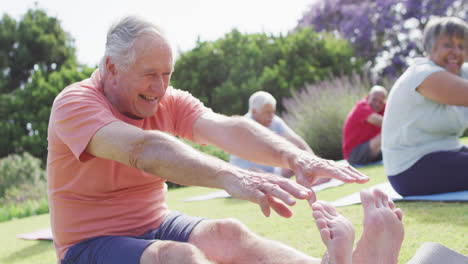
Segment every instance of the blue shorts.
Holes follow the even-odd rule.
[[[468,190],[468,148],[464,146],[461,149],[452,151],[442,151],[430,153],[424,156],[408,169],[403,172],[393,176],[388,177],[389,181],[395,190],[402,196],[419,195],[424,195],[451,192]]]
[[[166,218],[158,229],[152,230],[140,236],[102,236],[88,239],[71,246],[67,251],[65,258],[61,260],[61,264],[103,264],[107,263],[120,264],[139,264],[141,256],[145,248],[157,240],[168,240],[182,242],[187,242],[190,235],[193,229],[203,218],[189,216],[176,212],[171,212]]]

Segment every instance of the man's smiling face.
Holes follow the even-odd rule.
[[[133,47],[135,51],[135,61],[126,71],[116,69],[107,71],[108,77],[111,81],[106,85],[105,90],[106,96],[116,109],[121,113],[133,119],[139,119],[151,116],[155,114],[158,108],[159,103],[163,97],[169,84],[171,74],[173,69],[172,56],[172,52],[168,43],[162,38],[150,33],[145,33],[137,38]]]

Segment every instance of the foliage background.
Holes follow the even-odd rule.
[[[313,26],[318,32],[323,31],[336,34],[348,40],[356,50],[356,54],[365,61],[368,69],[372,69],[377,76],[384,76],[390,78],[398,77],[403,72],[414,57],[423,55],[423,48],[421,44],[422,32],[429,19],[433,16],[456,16],[468,22],[468,1],[464,0],[362,0],[358,1],[352,0],[319,0],[314,2],[299,21],[296,30]]]
[[[198,42],[193,50],[181,54],[176,62],[172,85],[190,92],[216,111],[229,115],[243,115],[247,110],[249,96],[255,91],[264,90],[273,94],[278,101],[278,110],[289,125],[303,137],[316,153],[325,158],[341,159],[341,134],[344,118],[353,105],[373,84],[379,84],[389,89],[395,77],[399,75],[414,57],[422,54],[420,42],[422,29],[432,15],[455,15],[468,20],[468,2],[463,0],[375,0],[319,0],[306,11],[295,29],[284,35],[274,36],[263,33],[253,34],[243,34],[235,29],[216,41]],[[18,21],[4,13],[0,21],[0,201],[0,218],[7,219],[41,213],[48,211],[44,171],[47,154],[47,129],[51,105],[56,95],[68,85],[89,77],[95,68],[78,64],[76,60],[74,41],[70,33],[63,31],[59,19],[49,16],[44,10],[36,8],[27,11]],[[212,146],[191,146],[227,161],[228,154]]]
[[[282,115],[284,120],[304,139],[318,156],[329,159],[338,160],[343,159],[342,150],[342,132],[345,119],[348,114],[357,101],[361,100],[368,94],[369,90],[377,82],[368,75],[360,74],[354,74],[350,76],[333,77],[334,78],[313,84],[309,84],[303,89],[291,92],[293,97],[283,99],[283,103],[285,110]],[[389,79],[380,84],[388,89],[393,85]]]
[[[93,70],[89,67],[77,65],[72,37],[62,29],[58,20],[48,16],[44,10],[36,9],[27,12],[18,23],[5,13],[0,23],[0,157],[4,157],[9,154],[27,152],[45,162],[47,154],[47,131],[50,108],[56,95],[69,84],[87,78]]]
[[[325,33],[318,34],[311,28],[304,28],[288,35],[276,37],[264,34],[242,34],[236,30],[226,34],[224,38],[211,42],[198,42],[196,47],[192,50],[182,54],[175,64],[175,70],[171,80],[174,87],[188,91],[198,98],[214,111],[229,115],[246,113],[248,109],[248,99],[255,91],[262,90],[269,92],[278,100],[277,110],[284,110],[280,98],[291,97],[291,91],[302,88],[307,83],[311,83],[330,78],[330,74],[339,75],[346,75],[355,72],[361,72],[362,66],[361,60],[355,57],[353,50],[345,40]]]

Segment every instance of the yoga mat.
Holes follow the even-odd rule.
[[[203,195],[196,196],[187,198],[182,201],[186,202],[200,201],[207,200],[221,198],[229,198],[231,197],[226,191],[222,190]],[[325,189],[342,185],[344,182],[335,179],[331,179],[330,181],[311,187],[314,192],[318,192]]]
[[[366,164],[352,164],[348,163],[348,161],[343,159],[335,162],[342,165],[350,165],[356,168],[362,168],[366,167],[379,165],[383,165],[383,161],[382,160]]]
[[[446,193],[437,194],[429,195],[421,195],[409,196],[403,197],[394,190],[389,182],[378,184],[371,187],[368,189],[378,188],[388,195],[388,197],[394,201],[431,201],[454,202],[468,202],[468,191],[462,191]],[[359,192],[354,193],[334,201],[331,203],[336,207],[351,205],[361,203],[360,196]]]
[[[26,233],[17,235],[17,238],[19,238],[27,240],[53,240],[53,237],[52,232],[50,228],[46,228],[44,229],[37,230],[35,231],[30,233]]]

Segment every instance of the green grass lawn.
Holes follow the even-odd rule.
[[[168,191],[168,202],[169,208],[191,215],[218,218],[235,217],[248,226],[258,234],[273,239],[280,241],[313,256],[321,256],[325,250],[312,217],[312,212],[305,201],[299,201],[292,209],[294,213],[291,219],[285,219],[273,214],[270,218],[264,217],[257,205],[245,201],[229,198],[195,202],[182,202],[186,198],[216,191],[212,189],[196,187],[187,187]],[[405,238],[401,251],[399,263],[405,263],[410,259],[421,244],[426,241],[438,242],[463,254],[468,255],[468,203],[409,202],[398,202],[397,206],[404,211]],[[0,223],[0,263],[56,263],[55,253],[52,242],[42,241],[27,241],[15,238],[18,234],[33,231],[50,226],[49,215],[42,215]],[[386,181],[382,165],[360,169],[361,171],[370,176],[371,181],[363,185],[349,184],[322,191],[317,194],[318,199],[331,201],[373,185]],[[358,205],[341,207],[337,210],[349,219],[355,225],[357,239],[362,234],[362,207]]]

